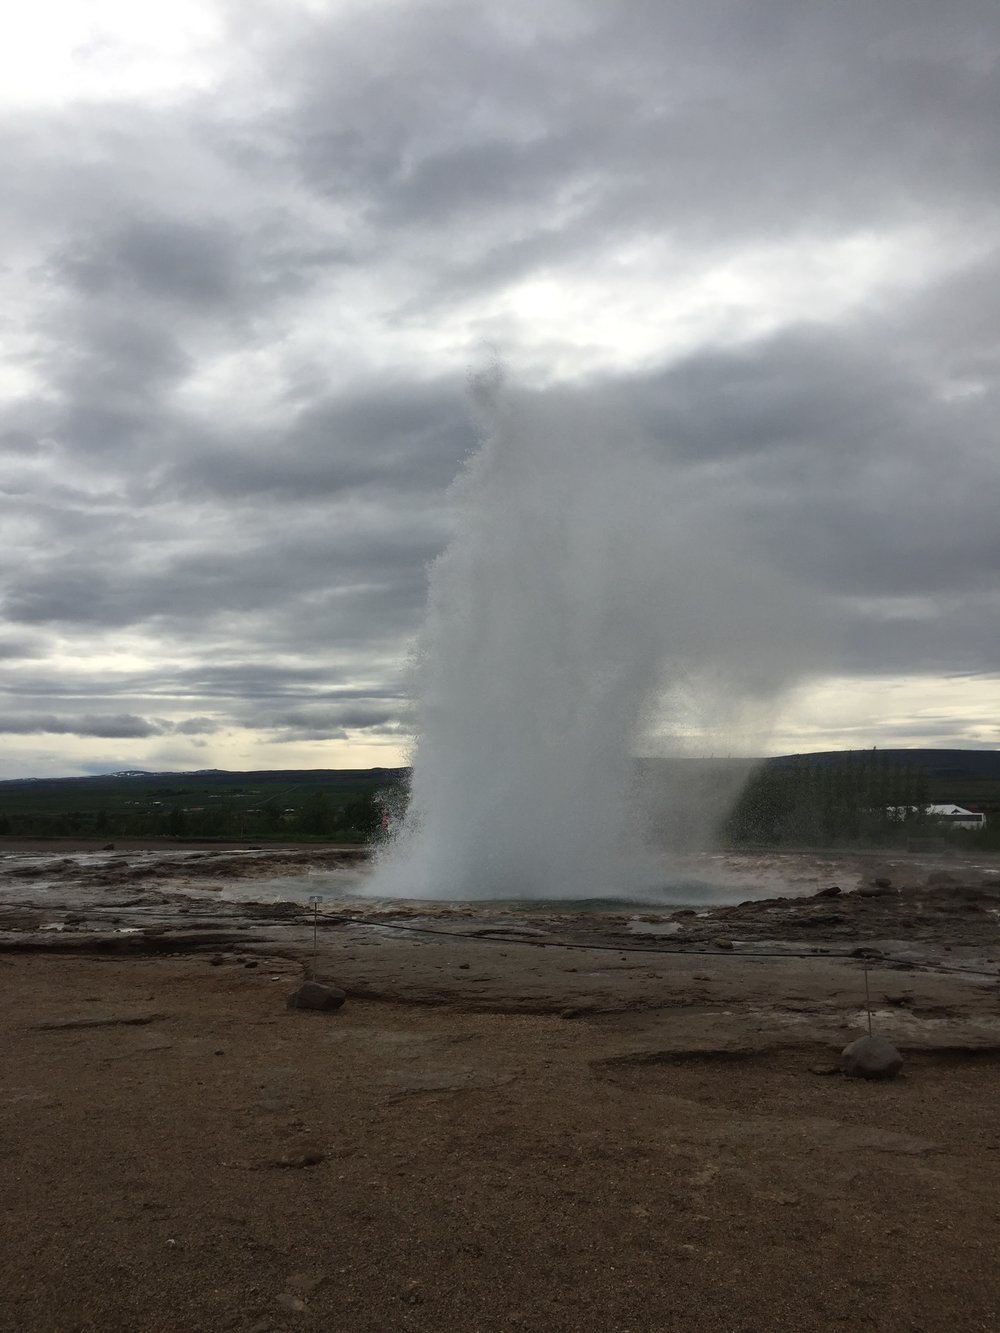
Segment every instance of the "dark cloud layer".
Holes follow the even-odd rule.
[[[50,734],[116,739],[141,739],[173,733],[197,735],[216,730],[216,726],[210,719],[192,718],[177,722],[157,720],[128,714],[65,716],[19,713],[9,716],[0,716],[0,734],[15,735]]]
[[[236,762],[246,744],[399,744],[408,646],[420,621],[427,566],[448,539],[447,489],[477,437],[463,394],[466,373],[498,353],[524,391],[640,436],[682,486],[699,488],[714,543],[750,552],[823,612],[831,674],[989,677],[998,670],[1000,286],[995,128],[1000,118],[1000,17],[992,0],[887,0],[597,4],[303,6],[257,2],[216,8],[227,30],[211,85],[172,95],[40,102],[5,120],[4,309],[12,346],[0,392],[0,502],[8,555],[0,579],[0,727],[9,735],[152,741],[211,735],[223,762]],[[930,712],[913,735],[947,735]]]

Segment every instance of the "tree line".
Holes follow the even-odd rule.
[[[928,776],[919,766],[866,751],[835,764],[814,762],[808,758],[764,764],[751,777],[723,826],[723,839],[727,844],[801,845],[824,846],[904,843],[914,837],[928,836],[967,837],[969,830],[945,829],[925,812],[930,801]],[[976,834],[977,840],[989,837],[989,833]]]
[[[194,809],[176,802],[154,806],[56,810],[17,809],[0,812],[0,836],[31,838],[66,837],[157,837],[207,839],[258,839],[265,841],[313,840],[364,843],[375,840],[382,829],[387,801],[379,792],[365,792],[337,804],[325,790],[317,789],[307,792],[292,809],[272,798],[250,808],[240,801],[213,799]]]
[[[918,809],[929,802],[926,776],[912,766],[889,762],[868,751],[857,758],[837,765],[817,764],[807,759],[764,765],[753,774],[727,820],[724,831],[727,841],[736,843],[797,844],[831,844],[876,838],[920,817],[910,815],[911,806]]]

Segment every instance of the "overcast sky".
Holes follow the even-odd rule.
[[[520,390],[627,414],[676,473],[740,509],[760,560],[795,581],[825,624],[824,655],[776,713],[771,752],[867,745],[1000,745],[1000,394],[1000,13],[994,0],[533,0],[273,0],[33,0],[0,19],[0,158],[3,164],[0,425],[4,563],[0,585],[0,777],[158,768],[394,765],[404,748],[403,667],[425,603],[426,567],[449,536],[448,487],[476,436],[464,393],[469,372],[497,354]]]

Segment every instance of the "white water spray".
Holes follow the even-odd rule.
[[[491,386],[481,396],[487,436],[453,488],[459,519],[453,540],[431,569],[428,610],[415,669],[417,728],[409,809],[391,844],[383,850],[370,891],[376,895],[450,899],[581,898],[627,895],[639,886],[629,798],[635,775],[632,746],[648,705],[662,688],[666,663],[675,684],[694,663],[718,655],[717,609],[701,604],[715,568],[704,533],[691,549],[699,523],[698,501],[671,482],[669,468],[639,442],[557,403],[521,403]]]

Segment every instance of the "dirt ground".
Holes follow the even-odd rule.
[[[514,911],[480,905],[324,903],[316,925],[316,973],[347,991],[345,1007],[329,1014],[288,1009],[286,997],[313,965],[313,910],[303,902],[238,902],[219,890],[248,875],[246,855],[216,850],[200,858],[8,855],[0,866],[0,1322],[3,1333],[406,1333],[674,1333],[801,1333],[845,1327],[895,1333],[1000,1330],[1000,928],[1000,880],[995,866],[813,864],[789,896],[683,911]],[[871,1022],[905,1054],[904,1077],[886,1084],[844,1079],[837,1063],[844,1044],[866,1031]],[[340,871],[334,852],[267,853],[254,875]]]
[[[874,971],[870,979],[881,1018],[908,1056],[905,1079],[877,1085],[831,1075],[841,1044],[858,1030],[859,966],[845,962],[661,960],[647,982],[656,1006],[570,1017],[470,1009],[460,961],[447,968],[456,987],[433,1004],[350,998],[335,1014],[287,1009],[301,964],[261,949],[210,956],[99,957],[36,953],[1,956],[3,1073],[0,1088],[0,1329],[62,1331],[322,1330],[481,1333],[512,1329],[766,1333],[847,1327],[901,1333],[1000,1328],[999,995],[986,980]],[[543,954],[556,993],[594,959]],[[320,965],[350,986],[357,944],[326,949]],[[402,945],[393,964],[401,975],[415,950]]]

